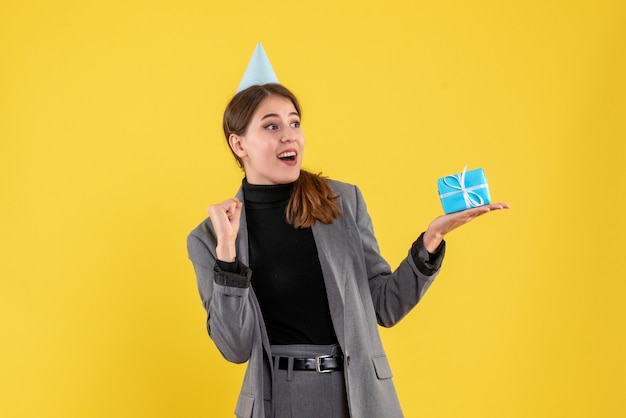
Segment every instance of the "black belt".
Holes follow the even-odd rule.
[[[319,356],[312,358],[293,358],[293,370],[317,371],[319,373],[327,373],[329,372],[343,369],[343,360],[341,356]],[[289,368],[288,361],[289,363],[289,357],[279,357],[278,362],[278,369],[283,370],[288,370]]]

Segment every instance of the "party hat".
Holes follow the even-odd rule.
[[[253,85],[260,85],[270,83],[278,83],[278,79],[266,54],[260,42],[259,42],[256,47],[237,90],[237,93]]]

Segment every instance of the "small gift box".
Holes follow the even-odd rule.
[[[438,191],[445,214],[461,211],[467,209],[485,205],[490,203],[490,195],[486,177],[482,168],[466,171],[467,165],[460,174],[450,175],[438,179]]]

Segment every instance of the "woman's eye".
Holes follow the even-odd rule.
[[[295,121],[290,124],[292,128],[299,128],[300,126],[300,121]]]
[[[270,130],[274,130],[278,129],[278,126],[275,124],[269,124],[265,126],[265,129]]]

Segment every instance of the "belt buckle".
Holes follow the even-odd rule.
[[[322,359],[334,357],[331,355],[322,355],[320,356],[316,356],[315,359],[315,364],[316,372],[321,373],[329,373],[333,370],[328,369],[322,370],[321,367],[321,363]]]

